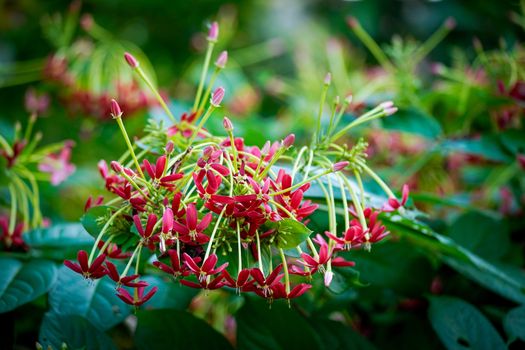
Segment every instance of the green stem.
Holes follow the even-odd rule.
[[[210,81],[204,95],[203,94],[202,101],[201,101],[197,110],[197,115],[198,115],[202,112],[209,97],[214,84],[217,77],[221,69],[218,67],[216,67],[210,79]]]
[[[283,265],[284,274],[285,282],[285,289],[287,296],[290,292],[290,280],[287,262],[285,257],[284,252],[282,248],[279,248],[280,255]]]
[[[118,124],[126,143],[129,151],[132,157],[138,172],[144,179],[144,175],[141,168],[132,146],[131,142],[128,135],[123,123],[122,119],[120,116],[116,118]]]
[[[206,52],[205,59],[197,91],[194,103],[192,110],[193,112],[197,112],[197,108],[199,104],[201,97],[209,66],[211,59],[211,57],[215,43],[214,41],[208,41],[207,51]]]
[[[145,74],[141,68],[140,66],[135,68],[136,71],[141,78],[143,80],[153,93],[157,100],[172,122],[176,123],[176,119],[173,115],[164,101],[164,100],[155,87],[148,77]]]
[[[16,222],[17,204],[17,198],[13,184],[9,184],[8,187],[10,195],[11,203],[10,219],[9,224],[9,230],[8,234],[11,236],[13,233],[16,226]]]
[[[126,209],[127,209],[127,206],[124,206],[114,213],[108,220],[101,230],[97,237],[90,253],[90,255],[88,261],[88,265],[90,265],[93,260],[97,247],[105,232],[109,227],[117,216],[121,213]]]
[[[386,70],[391,72],[394,71],[394,67],[387,57],[383,51],[370,35],[366,32],[362,26],[356,21],[355,25],[351,26],[354,33],[368,49],[376,59],[383,67]]]

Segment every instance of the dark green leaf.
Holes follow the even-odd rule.
[[[517,339],[522,339],[520,340],[525,341],[525,304],[509,311],[505,317],[503,323],[505,331],[509,338],[509,342],[512,342]]]
[[[510,241],[508,233],[508,228],[505,221],[499,220],[479,212],[467,212],[459,217],[451,226],[449,232],[450,237],[459,244],[484,258],[488,259],[497,260],[506,254],[510,246]]]
[[[499,294],[504,297],[519,303],[525,303],[525,283],[521,280],[499,268],[459,245],[449,238],[435,232],[427,226],[415,220],[409,219],[398,214],[383,214],[382,218],[392,232],[397,235],[408,238],[414,245],[425,251],[428,255],[433,255],[465,276],[494,292]]]
[[[306,240],[312,232],[312,231],[300,222],[289,218],[285,218],[277,223],[277,247],[284,249],[291,249],[296,247]]]
[[[270,349],[274,350],[283,349],[319,349],[323,347],[320,339],[314,330],[300,314],[283,301],[274,301],[270,308],[267,302],[263,300],[258,300],[246,299],[245,305],[236,313],[237,327],[237,345],[239,350],[248,349],[252,350],[265,349]]]
[[[98,219],[107,215],[111,207],[105,206],[96,206],[89,209],[81,218],[81,222],[83,226],[89,234],[96,238],[104,225],[105,224]]]
[[[59,224],[46,228],[40,228],[24,233],[24,241],[31,247],[30,251],[31,255],[63,260],[65,258],[72,258],[78,250],[85,249],[93,244],[94,240],[79,223],[69,223],[67,224]]]
[[[215,349],[219,350],[224,349],[233,349],[230,343],[219,333],[205,322],[189,313],[184,311],[169,309],[162,310],[140,311],[138,314],[138,324],[135,336],[136,345],[138,349],[170,349],[174,348],[183,349]]]
[[[7,312],[35,299],[48,291],[51,286],[55,281],[57,276],[57,269],[53,262],[46,260],[36,259],[29,261],[21,261],[16,259],[0,257],[0,313]]]
[[[449,297],[430,297],[429,318],[434,329],[437,334],[446,348],[450,350],[463,350],[467,348],[483,350],[484,349],[491,350],[506,349],[504,342],[500,336],[488,320],[475,307],[460,299]]]
[[[84,279],[83,277],[63,265],[59,272],[59,277],[56,283],[49,293],[49,302],[52,311],[59,315],[78,315],[90,320],[93,326],[101,330],[106,330],[121,322],[130,314],[131,308],[120,300],[115,294],[115,283],[106,278],[93,281]]]
[[[82,348],[89,349],[116,349],[110,338],[104,333],[95,328],[85,319],[80,316],[72,315],[59,315],[49,311],[44,317],[40,330],[39,339],[40,344],[46,349],[50,346],[54,349],[61,349],[63,344],[67,344],[67,349],[78,349]]]
[[[427,138],[437,138],[442,132],[441,126],[434,118],[422,111],[414,108],[400,109],[394,116],[387,117],[382,120],[385,129],[402,131],[420,135]]]
[[[323,345],[323,349],[332,350],[344,349],[363,350],[372,350],[376,348],[365,338],[357,333],[351,328],[339,322],[328,320],[317,320],[313,318],[309,318],[309,322],[315,330],[317,334],[321,337]]]

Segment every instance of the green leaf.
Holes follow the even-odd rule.
[[[104,225],[105,224],[98,219],[107,215],[111,207],[105,206],[96,206],[91,208],[84,214],[80,220],[83,226],[90,235],[96,238]]]
[[[481,156],[488,160],[503,162],[512,161],[513,159],[501,145],[497,136],[493,135],[485,135],[478,139],[449,140],[440,145],[445,152],[459,152]]]
[[[434,329],[437,334],[446,348],[450,350],[463,350],[466,348],[483,350],[484,349],[490,350],[507,349],[501,337],[488,320],[472,305],[460,299],[451,297],[430,297],[429,318]]]
[[[497,266],[485,260],[458,244],[448,237],[439,234],[435,232],[427,226],[415,220],[406,218],[398,214],[384,214],[380,216],[393,234],[399,235],[408,239],[416,246],[423,250],[426,254],[434,256],[460,273],[488,289],[510,300],[520,303],[525,303],[525,285],[522,280],[518,279],[504,271]]]
[[[301,315],[292,308],[291,309],[285,301],[276,301],[270,306],[266,301],[247,298],[244,304],[235,316],[237,321],[237,345],[239,350],[248,349],[252,350],[265,349],[270,349],[274,350],[283,349],[321,349],[322,345],[321,341],[315,331]]]
[[[459,217],[451,226],[449,232],[449,236],[457,243],[484,258],[496,260],[505,255],[510,246],[510,241],[508,233],[508,228],[505,221],[496,219],[480,212],[467,212]]]
[[[194,297],[198,294],[199,290],[183,286],[177,281],[175,281],[171,278],[168,280],[159,276],[145,276],[141,280],[148,282],[150,285],[158,287],[157,291],[150,301],[145,306],[146,309],[169,309],[186,310]]]
[[[405,109],[400,109],[395,115],[388,117],[382,119],[382,124],[385,129],[392,130],[397,130],[410,133],[417,134],[424,137],[432,139],[436,138],[443,133],[440,125],[434,118],[423,111],[415,108],[407,108]]]
[[[116,349],[110,338],[104,333],[100,331],[92,325],[87,320],[80,316],[74,315],[59,315],[53,312],[49,312],[45,314],[40,330],[39,337],[40,344],[46,349],[50,346],[54,349],[61,349],[63,343],[67,345],[67,349],[78,349],[82,348],[89,349]]]
[[[302,223],[293,219],[285,218],[277,223],[277,247],[284,249],[291,249],[296,247],[306,240],[310,235],[313,232],[309,229]]]
[[[204,321],[187,312],[173,309],[164,309],[162,310],[138,311],[138,324],[135,335],[135,342],[138,349],[169,349],[173,348],[186,349],[234,349],[224,336],[223,336]]]
[[[93,281],[84,279],[83,277],[63,265],[59,271],[59,275],[58,280],[49,294],[49,301],[51,310],[58,315],[78,315],[90,320],[93,326],[101,330],[106,330],[116,325],[121,322],[130,314],[131,310],[130,306],[124,303],[116,296],[115,287],[115,283],[107,278],[104,278]]]
[[[24,233],[24,240],[30,247],[30,253],[34,256],[56,259],[73,258],[77,251],[93,245],[93,239],[79,223],[68,223],[66,224],[59,224],[46,228],[40,228]]]
[[[374,345],[365,338],[356,332],[351,328],[339,322],[328,320],[318,320],[315,318],[309,318],[308,321],[315,330],[316,333],[321,337],[323,345],[323,349],[336,350],[340,349],[367,350],[371,350],[375,349]]]
[[[521,306],[513,309],[508,312],[503,321],[503,325],[506,333],[509,339],[509,344],[518,339],[525,341],[525,305]]]
[[[53,262],[46,260],[36,259],[26,262],[15,259],[0,257],[0,313],[10,311],[18,307],[35,299],[48,291],[57,278],[57,269]]]

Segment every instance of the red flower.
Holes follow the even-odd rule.
[[[353,248],[359,247],[363,241],[364,235],[363,229],[362,229],[361,225],[351,225],[346,231],[342,237],[338,237],[327,231],[325,234],[339,245],[342,245],[344,250],[349,250]]]
[[[251,274],[255,281],[257,285],[250,285],[242,290],[249,291],[253,291],[257,294],[263,297],[267,298],[272,296],[274,292],[273,289],[276,285],[280,284],[281,279],[284,277],[284,274],[279,274],[282,269],[282,264],[280,264],[265,278],[263,274],[260,269],[256,268],[251,269]]]
[[[318,234],[316,240],[320,245],[320,249],[317,255],[313,257],[303,252],[301,255],[304,261],[303,262],[299,261],[310,268],[314,271],[318,269],[324,272],[324,266],[330,259],[332,254],[332,250],[330,250],[326,241]]]
[[[167,250],[170,257],[171,266],[168,265],[159,261],[152,262],[154,263],[152,264],[164,272],[169,274],[175,277],[175,278],[188,276],[190,272],[185,265],[180,263],[179,255],[178,255],[177,251],[173,250]],[[201,260],[198,256],[192,260],[196,263],[199,263]]]
[[[239,272],[235,281],[228,272],[227,270],[223,270],[223,275],[226,281],[226,285],[232,288],[236,288],[239,293],[241,289],[242,288],[254,283],[254,280],[248,281],[249,277],[250,277],[251,273],[250,269],[244,269],[240,271]]]
[[[292,299],[298,297],[302,295],[312,288],[312,285],[305,283],[299,284],[292,288],[290,292],[286,294],[286,288],[284,284],[279,283],[272,287],[273,292],[272,297],[274,299]]]
[[[165,174],[167,159],[165,154],[157,159],[156,164],[152,165],[147,159],[144,159],[143,166],[150,177],[154,180],[158,180],[161,186],[169,188],[174,188],[173,182],[182,178],[185,175],[182,173],[178,173],[174,174],[164,175]]]
[[[83,275],[87,279],[98,279],[106,275],[107,271],[102,264],[107,256],[104,254],[99,255],[92,263],[89,267],[88,260],[88,256],[85,250],[80,250],[77,255],[78,264],[67,260],[63,262],[67,267],[76,272]]]
[[[193,258],[188,255],[189,254],[183,253],[184,262],[191,272],[193,272],[200,282],[203,282],[209,276],[221,273],[228,265],[228,263],[224,263],[224,264],[216,268],[215,267],[218,261],[216,254],[212,254],[203,262],[201,268],[197,265],[200,260],[196,260],[196,258]]]
[[[12,232],[9,231],[9,218],[6,216],[0,216],[0,228],[2,232],[0,236],[0,242],[2,242],[6,250],[10,250],[14,248],[20,248],[27,251],[27,247],[22,237],[24,226],[24,224],[22,223],[17,224]]]
[[[155,285],[145,296],[144,293],[145,287],[139,287],[135,288],[133,297],[127,290],[123,288],[119,288],[117,291],[117,295],[120,299],[126,303],[137,307],[142,305],[150,299],[156,292],[158,289]]]
[[[208,213],[201,219],[200,223],[198,222],[197,211],[194,203],[190,203],[186,210],[186,221],[185,225],[178,222],[179,221],[173,221],[173,227],[174,231],[180,233],[180,240],[185,243],[193,245],[201,245],[209,241],[209,237],[202,232],[208,227],[211,222],[212,218],[212,214]]]
[[[134,282],[132,281],[136,279],[141,276],[138,274],[131,275],[129,276],[121,277],[115,265],[107,260],[106,265],[107,270],[107,274],[115,283],[116,281],[118,288],[122,285],[133,288],[140,287],[144,287],[148,286],[147,282],[142,281]]]
[[[154,248],[154,243],[159,239],[153,234],[153,230],[157,221],[157,218],[155,214],[150,214],[148,217],[145,230],[143,227],[139,216],[134,214],[133,219],[138,232],[142,238],[142,243],[146,246],[153,251],[155,247]]]

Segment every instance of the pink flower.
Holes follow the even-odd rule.
[[[408,199],[409,193],[409,185],[405,184],[402,189],[402,199],[400,203],[396,198],[389,198],[387,202],[383,205],[382,210],[383,211],[388,212],[392,212],[405,205]]]
[[[51,184],[56,186],[64,181],[75,171],[76,167],[70,163],[72,142],[67,142],[64,147],[59,154],[50,154],[38,165],[38,169],[43,172],[50,173],[51,175]]]

